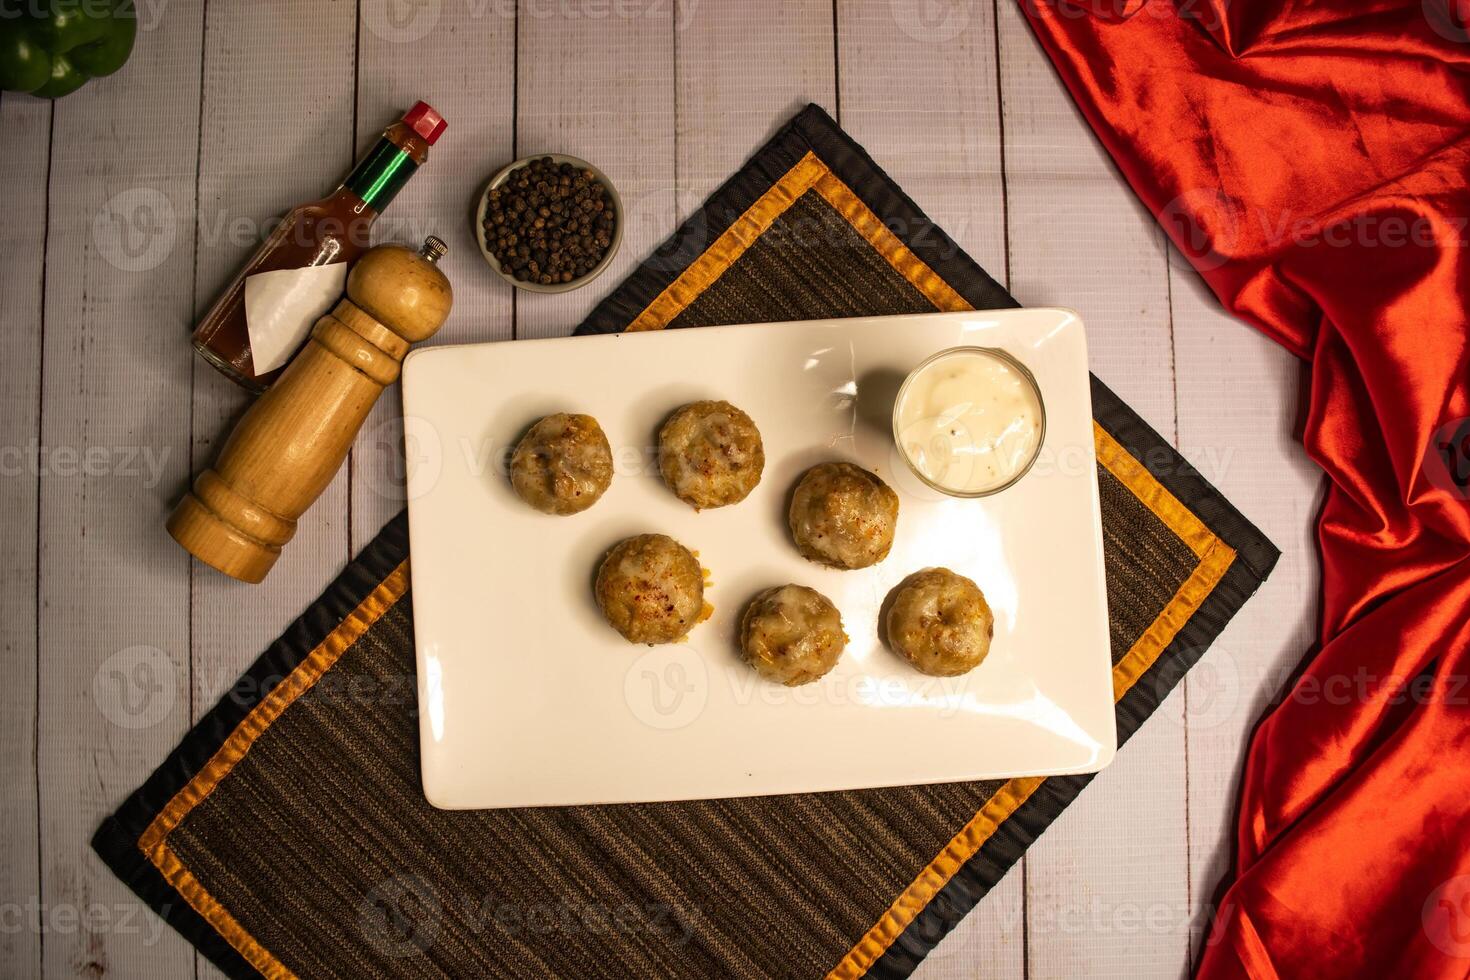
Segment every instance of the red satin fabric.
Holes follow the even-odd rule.
[[[1470,974],[1470,490],[1470,430],[1454,424],[1470,414],[1467,371],[1470,187],[1470,37],[1463,0],[1085,0],[1088,8],[1046,0],[1021,0],[1032,26],[1076,101],[1132,186],[1228,308],[1312,364],[1305,448],[1330,479],[1318,530],[1323,566],[1321,642],[1297,684],[1254,734],[1241,790],[1237,868],[1200,961],[1199,976],[1213,980],[1241,976],[1465,977]]]

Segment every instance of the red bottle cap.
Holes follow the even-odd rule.
[[[418,101],[401,119],[430,145],[434,144],[447,127],[447,123],[440,114],[424,101]]]

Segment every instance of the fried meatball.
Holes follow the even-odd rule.
[[[726,401],[699,401],[681,407],[670,416],[659,432],[659,465],[664,481],[677,496],[698,510],[735,504],[744,499],[759,482],[765,462],[762,440],[756,425],[746,413]]]
[[[806,472],[795,490],[789,513],[790,528],[798,550],[807,559],[840,569],[856,569],[870,566],[884,559],[892,547],[899,507],[898,495],[878,477],[865,469],[847,462],[830,462],[817,465]]]
[[[763,678],[789,686],[797,686],[820,679],[836,664],[847,642],[839,612],[829,599],[811,588],[793,584],[766,589],[756,596],[745,612],[741,628],[741,649],[746,662]]]
[[[568,515],[581,512],[592,506],[609,487],[613,473],[613,461],[608,441],[597,421],[590,415],[559,413],[539,419],[519,442],[512,455],[510,470],[512,486],[519,497],[534,508],[547,514]]]
[[[659,534],[642,534],[623,540],[610,551],[600,566],[595,583],[595,594],[599,607],[610,625],[632,643],[658,644],[672,642],[684,637],[701,618],[704,610],[703,571],[696,557],[686,548],[670,537]]]
[[[886,629],[890,645],[923,673],[935,676],[954,676],[966,673],[980,664],[988,654],[994,630],[994,618],[981,590],[973,581],[946,568],[929,568],[913,574],[900,583],[886,618]]]

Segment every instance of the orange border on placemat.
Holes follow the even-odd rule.
[[[1094,421],[1095,446],[1098,460],[1176,534],[1199,558],[1199,562],[1168,605],[1113,669],[1115,702],[1123,697],[1153,664],[1194,612],[1213,591],[1235,560],[1236,551],[1216,535],[1104,429]]]
[[[373,624],[404,595],[409,585],[408,564],[406,559],[375,588],[294,670],[248,713],[206,765],[167,803],[138,840],[140,850],[193,909],[262,974],[274,980],[293,978],[294,974],[261,945],[204,887],[169,848],[167,837],[243,758],[256,740],[298,698],[308,691]]]
[[[627,327],[628,332],[663,329],[708,288],[805,192],[814,189],[855,228],[893,267],[942,310],[954,311],[972,309],[961,296],[910,250],[883,223],[815,154],[809,151],[780,178],[667,287]]]
[[[139,849],[192,907],[259,972],[270,978],[291,978],[295,975],[249,934],[188,870],[168,846],[168,836],[243,758],[257,738],[326,672],[408,589],[408,560],[404,561],[304,660],[246,716],[211,759],[158,814],[139,840]],[[973,308],[887,228],[867,206],[812,152],[806,154],[633,320],[627,330],[661,330],[722,275],[759,236],[806,191],[815,190],[906,279],[942,311],[961,311]],[[1113,669],[1114,695],[1119,700],[1154,662],[1231,566],[1236,554],[1102,428],[1094,422],[1098,460],[1188,545],[1201,561],[1164,610]],[[862,976],[996,830],[1045,782],[1041,777],[1011,778],[951,840],[828,975],[838,980]]]

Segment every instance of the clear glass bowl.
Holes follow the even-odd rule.
[[[1046,427],[1045,403],[1035,379],[1029,369],[1013,355],[1001,349],[976,346],[960,346],[941,350],[930,356],[913,369],[905,379],[894,402],[892,417],[892,434],[900,455],[914,475],[927,486],[940,493],[959,498],[979,498],[993,495],[1012,487],[1031,470],[1045,441]],[[1035,398],[1038,412],[1036,441],[1026,460],[1009,479],[997,485],[978,490],[965,490],[943,485],[927,476],[910,456],[902,437],[900,420],[903,407],[916,379],[944,360],[958,357],[984,355],[1005,362],[1026,382]]]

